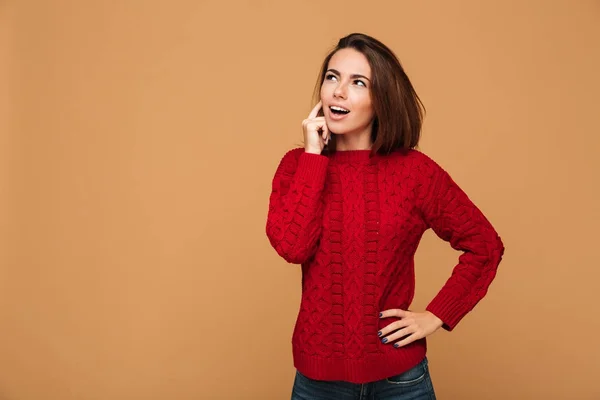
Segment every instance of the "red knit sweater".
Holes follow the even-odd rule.
[[[301,148],[289,151],[281,160],[272,182],[266,230],[270,242],[279,255],[290,263],[302,264],[302,292],[300,308],[292,338],[294,365],[304,375],[317,380],[340,380],[358,383],[364,383],[396,375],[414,366],[425,357],[427,340],[422,339],[400,348],[382,343],[377,334],[380,329],[397,319],[378,317],[380,311],[394,308],[409,309],[415,290],[414,256],[423,233],[429,228],[454,248],[462,252],[447,282],[426,308],[442,320],[444,329],[451,330],[482,299],[494,277],[504,251],[503,243],[488,220],[442,168],[427,156],[416,150],[371,157],[369,150],[339,151],[328,156],[307,153]]]

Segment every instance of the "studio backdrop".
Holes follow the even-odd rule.
[[[396,52],[427,109],[420,149],[441,164],[489,218],[507,246],[504,259],[486,297],[452,332],[438,331],[428,340],[431,375],[441,400],[565,399],[600,399],[598,224],[599,219],[600,2],[591,0],[517,1],[347,1],[335,4],[318,1],[30,1],[2,1],[0,16],[0,400],[288,399],[294,375],[290,340],[300,301],[300,267],[284,262],[269,245],[264,229],[273,174],[284,153],[302,142],[301,122],[312,109],[311,96],[321,61],[342,35],[362,31],[383,41]],[[417,290],[411,309],[423,309],[448,278],[459,254],[428,230],[416,255]]]

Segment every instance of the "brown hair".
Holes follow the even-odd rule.
[[[363,54],[368,60],[371,70],[371,90],[372,106],[375,114],[371,136],[373,144],[372,153],[388,154],[395,150],[405,150],[415,148],[419,142],[425,109],[396,55],[386,46],[375,38],[359,33],[353,33],[340,39],[337,45],[326,57],[322,65],[319,78],[314,88],[314,97],[315,105],[320,99],[320,89],[325,77],[329,62],[333,55],[341,49],[351,48]],[[328,145],[324,148],[324,153],[331,153],[335,151],[335,135],[332,135]]]

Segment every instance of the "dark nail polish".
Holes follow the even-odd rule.
[[[379,313],[379,317],[381,318],[382,317],[382,313]]]
[[[398,348],[399,346],[398,342],[397,344],[396,342],[394,345],[395,348]]]
[[[380,330],[378,333],[379,338],[381,336],[382,334],[382,333]]]
[[[382,341],[382,343],[385,343],[389,340],[387,338],[383,338]]]

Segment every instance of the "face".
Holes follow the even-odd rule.
[[[320,92],[325,120],[330,131],[339,135],[370,135],[374,115],[371,99],[371,69],[367,59],[362,53],[350,48],[345,48],[336,52],[330,60]]]

